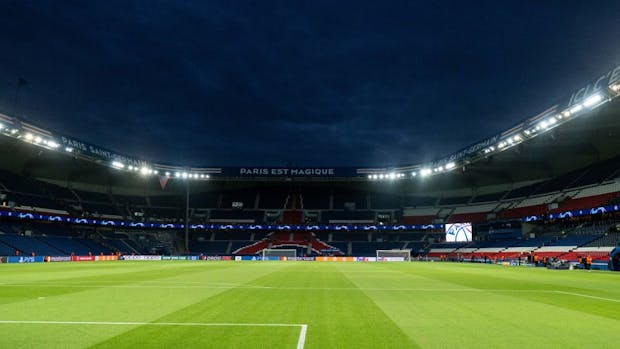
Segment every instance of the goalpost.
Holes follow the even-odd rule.
[[[267,248],[262,250],[262,260],[271,260],[290,259],[294,259],[298,256],[296,256],[297,250],[295,249],[273,249]]]
[[[390,262],[407,261],[411,261],[411,249],[405,249],[403,250],[376,250],[376,255],[377,261],[386,261]]]

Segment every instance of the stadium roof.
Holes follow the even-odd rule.
[[[603,74],[548,110],[492,137],[431,163],[389,168],[312,168],[308,169],[286,168],[190,168],[147,163],[131,157],[118,154],[70,137],[56,134],[14,118],[2,115],[2,157],[8,160],[2,164],[13,171],[34,176],[70,180],[102,182],[102,176],[109,179],[125,175],[137,178],[168,175],[182,179],[255,180],[280,180],[294,178],[317,181],[369,181],[392,180],[405,181],[414,185],[421,183],[426,187],[437,185],[443,188],[475,187],[548,178],[556,176],[620,154],[620,97],[620,65]]]

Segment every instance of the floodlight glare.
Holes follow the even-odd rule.
[[[432,170],[428,168],[425,168],[420,171],[420,175],[423,177],[429,176],[432,172]]]
[[[24,136],[26,140],[31,141],[35,138],[34,137],[31,133],[28,133]]]
[[[112,164],[113,167],[118,169],[122,169],[126,166],[124,164],[118,161],[113,161]]]
[[[178,172],[176,172],[175,175],[177,178],[182,176],[181,175],[179,172]]]
[[[620,91],[620,84],[618,84],[611,86],[611,89],[614,91]]]
[[[69,147],[67,147],[66,146],[65,151],[70,153],[73,152],[73,148]]]
[[[0,130],[2,130],[6,127],[4,125],[0,123]]]
[[[42,140],[43,139],[39,136],[36,136],[34,140],[35,143],[40,143]]]
[[[596,94],[587,98],[583,103],[584,106],[586,107],[590,107],[595,105],[601,101],[603,99],[601,95],[600,94]]]
[[[453,162],[449,162],[451,163],[447,163],[445,166],[446,170],[450,170],[454,168],[455,168],[456,164]]]
[[[182,178],[187,178],[188,176],[189,175],[185,172],[184,171],[181,175]]]
[[[147,167],[144,167],[140,168],[140,172],[143,176],[144,175],[148,174],[149,170]]]
[[[412,172],[411,175],[413,177],[414,177],[418,174],[416,172]]]
[[[9,132],[12,134],[14,134],[18,132],[18,130],[17,129],[13,129]]]
[[[580,111],[583,108],[581,104],[578,104],[576,105],[569,110],[570,113],[573,114]]]
[[[59,144],[53,141],[50,141],[46,144],[50,147],[54,149],[59,147]]]
[[[394,173],[390,173],[389,178],[391,179],[395,179],[396,178],[396,174]]]
[[[165,176],[168,177],[170,176],[170,172],[165,172]]]

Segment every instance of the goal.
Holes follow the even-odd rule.
[[[404,261],[411,261],[411,249],[405,249],[403,250],[376,250],[377,261],[387,261],[391,262]]]
[[[295,249],[271,249],[267,248],[262,250],[262,259],[265,260],[295,259],[296,257],[297,250]]]

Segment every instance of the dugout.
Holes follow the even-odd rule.
[[[620,271],[620,246],[614,248],[610,253],[609,269],[612,270],[616,271]]]

